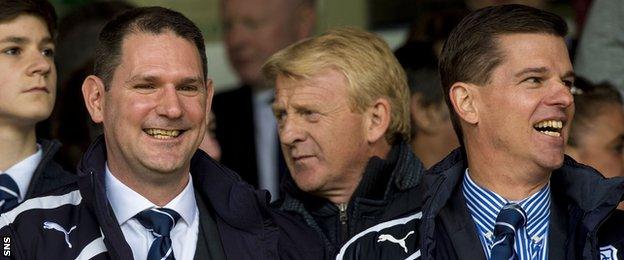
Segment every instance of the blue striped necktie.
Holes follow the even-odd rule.
[[[153,234],[156,238],[151,245],[148,253],[147,260],[171,260],[175,259],[173,254],[172,243],[170,236],[171,231],[181,216],[176,211],[165,208],[153,208],[142,211],[135,216],[135,217],[145,228]]]
[[[17,185],[15,181],[7,174],[0,174],[0,213],[6,212],[15,207],[18,203],[18,198],[20,193]]]
[[[502,208],[497,217],[494,229],[494,242],[492,247],[490,260],[502,260],[515,259],[516,257],[514,250],[514,240],[516,231],[526,224],[526,213],[518,204],[512,203],[508,203]]]

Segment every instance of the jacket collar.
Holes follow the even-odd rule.
[[[60,141],[54,140],[38,139],[37,142],[41,147],[42,153],[42,158],[35,170],[30,182],[28,190],[25,195],[25,198],[31,198],[42,192],[52,190],[70,183],[76,180],[76,176],[66,171],[59,165],[54,162],[53,158],[61,146]]]
[[[424,168],[419,159],[415,156],[406,142],[400,142],[397,144],[393,145],[386,160],[376,157],[369,159],[361,180],[350,201],[357,199],[361,199],[381,201],[387,201],[394,191],[403,191],[412,188],[418,184],[422,175]],[[287,196],[285,204],[289,197],[302,201],[309,205],[319,205],[329,203],[326,199],[316,197],[300,190],[296,185],[291,176],[287,176],[281,184]]]
[[[266,216],[267,212],[259,207],[257,201],[248,199],[258,197],[266,199],[259,204],[268,204],[269,197],[266,191],[256,191],[248,184],[242,181],[240,177],[232,171],[219,164],[202,151],[198,149],[191,160],[190,170],[194,187],[198,187],[196,191],[214,210],[216,215],[225,220],[228,224],[248,231],[263,227],[263,219],[257,216]],[[104,174],[106,158],[106,145],[103,136],[99,136],[85,154],[79,164],[78,173],[81,177],[90,176],[93,181],[89,189],[96,200],[104,205],[108,205],[104,185]]]
[[[620,177],[608,179],[605,179],[601,174],[591,167],[580,164],[570,157],[565,155],[562,167],[554,171],[551,176],[551,188],[553,193],[564,193],[570,201],[584,211],[588,212],[600,209],[613,208],[618,204],[624,191],[624,178]],[[467,162],[465,153],[461,147],[452,152],[444,159],[432,167],[428,172],[428,178],[441,179],[443,180],[441,188],[447,190],[451,190],[459,184],[467,166]],[[450,195],[440,197],[440,202],[446,201]]]
[[[592,168],[578,163],[566,154],[562,167],[554,171],[551,176],[551,191],[554,202],[550,209],[556,214],[551,214],[551,226],[556,227],[551,231],[550,238],[557,237],[561,238],[567,227],[569,221],[580,221],[586,231],[592,231],[596,231],[600,225],[609,215],[621,199],[624,192],[624,177],[605,179],[602,175]],[[422,218],[429,222],[422,227],[426,235],[423,240],[424,245],[430,244],[433,228],[433,220],[447,204],[460,183],[467,164],[465,153],[462,148],[458,148],[437,164],[432,167],[424,176],[423,183],[426,187],[428,199],[423,211],[426,215]],[[595,232],[593,237],[588,239],[595,240]]]
[[[217,163],[202,151],[198,150],[192,158],[190,169],[196,192],[208,206],[212,208],[218,222],[222,221],[238,229],[257,234],[263,230],[265,217],[269,215],[268,208],[259,206],[268,204],[269,195],[264,191],[256,191],[249,185],[241,181],[238,175]],[[130,248],[124,241],[123,236],[106,196],[104,182],[104,174],[106,158],[106,147],[103,134],[91,145],[81,160],[78,167],[79,185],[84,201],[92,210],[98,219],[105,237],[107,237],[108,245],[114,248],[108,251],[117,253],[113,258],[126,259],[132,259],[132,254]],[[264,198],[265,202],[259,201],[255,198]]]
[[[106,148],[103,134],[93,142],[81,159],[77,168],[77,173],[79,177],[78,184],[84,203],[97,218],[104,240],[112,259],[132,259],[133,255],[130,247],[126,242],[123,234],[112,209],[107,199],[105,188],[104,174],[106,158]]]

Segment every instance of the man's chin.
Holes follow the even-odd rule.
[[[303,180],[300,178],[294,178],[294,180],[298,188],[303,191],[307,193],[314,194],[319,190],[321,189],[321,185],[320,185],[314,180]]]
[[[160,175],[170,175],[179,173],[183,171],[184,165],[181,160],[149,160],[142,163],[147,170],[153,173]],[[187,171],[189,170],[184,170]]]
[[[563,154],[562,155],[552,156],[549,158],[543,158],[543,159],[540,163],[540,164],[546,171],[550,171],[551,172],[560,168],[563,166],[564,157]]]

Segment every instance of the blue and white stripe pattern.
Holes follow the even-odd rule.
[[[153,234],[155,238],[151,245],[148,253],[147,260],[173,260],[175,259],[172,246],[172,242],[170,236],[171,231],[181,216],[174,210],[166,208],[150,208],[138,213],[135,217],[144,227]]]
[[[0,213],[6,212],[15,207],[18,203],[18,199],[20,195],[19,187],[12,177],[5,173],[0,174]]]
[[[550,187],[548,183],[543,189],[523,200],[515,203],[519,204],[527,214],[527,225],[516,231],[516,236],[514,248],[519,259],[523,260],[528,259],[548,259],[548,231],[550,211]],[[463,179],[462,191],[467,203],[468,209],[476,225],[477,231],[487,259],[490,259],[490,253],[494,241],[494,227],[498,213],[507,203],[511,202],[492,192],[478,186],[470,177],[467,169]]]

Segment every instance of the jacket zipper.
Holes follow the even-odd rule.
[[[341,245],[342,244],[348,236],[348,221],[347,208],[348,204],[346,203],[341,203],[337,205],[339,210],[339,217],[341,229],[340,237],[339,241]]]

